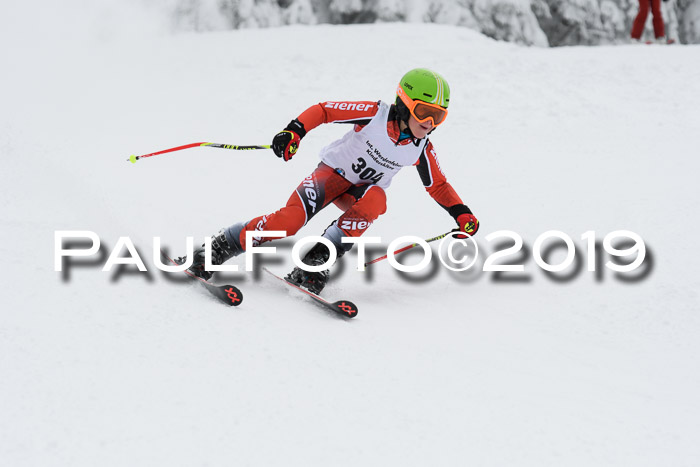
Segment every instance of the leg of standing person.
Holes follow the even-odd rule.
[[[661,0],[651,0],[651,9],[653,17],[653,25],[655,37],[656,39],[660,39],[665,37],[665,31],[664,22],[661,9]]]
[[[639,0],[639,10],[637,15],[633,23],[631,31],[631,38],[637,40],[641,38],[644,28],[649,11],[650,4],[651,0]]]

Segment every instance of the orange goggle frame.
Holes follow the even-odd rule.
[[[418,100],[412,100],[404,91],[400,84],[397,89],[397,94],[405,105],[407,106],[411,114],[419,123],[423,123],[430,119],[434,126],[438,126],[445,121],[448,112],[447,109],[436,104],[433,104]]]

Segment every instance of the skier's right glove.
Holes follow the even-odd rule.
[[[295,119],[282,131],[274,136],[271,147],[274,153],[285,161],[289,161],[297,152],[301,140],[306,134],[303,124],[299,120]]]
[[[452,230],[455,232],[460,232],[460,234],[455,236],[457,238],[464,239],[468,236],[472,236],[475,235],[479,228],[479,222],[478,220],[467,206],[462,204],[452,206],[448,210],[449,214],[454,218],[458,225],[458,228]]]
[[[479,222],[477,218],[473,214],[469,214],[465,213],[460,215],[456,220],[459,226],[458,228],[459,232],[463,232],[471,236],[475,235],[479,228]]]

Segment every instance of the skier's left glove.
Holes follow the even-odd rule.
[[[452,230],[472,236],[476,234],[479,228],[479,221],[472,213],[470,209],[465,205],[455,205],[450,208],[449,212],[455,219],[459,228]],[[458,235],[457,238],[461,238],[463,239],[467,237],[466,235]]]
[[[274,136],[271,147],[274,153],[285,161],[289,161],[297,152],[301,139],[306,135],[306,131],[303,125],[299,120],[295,119],[282,131]]]

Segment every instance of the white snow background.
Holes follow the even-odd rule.
[[[344,465],[695,466],[700,464],[700,330],[697,267],[700,77],[699,46],[632,46],[544,49],[495,42],[466,29],[420,24],[296,27],[168,36],[154,19],[127,4],[74,2],[3,6],[0,98],[2,310],[0,314],[0,465],[14,466]],[[248,273],[223,275],[243,289],[246,298],[239,308],[226,308],[195,285],[170,281],[153,265],[151,240],[159,235],[175,254],[183,250],[186,235],[201,240],[224,226],[281,208],[299,182],[316,167],[318,150],[350,128],[331,124],[310,132],[293,161],[284,163],[267,150],[240,152],[200,147],[127,164],[126,157],[197,141],[262,145],[307,107],[323,100],[392,100],[399,76],[418,65],[441,71],[452,87],[448,121],[431,136],[447,177],[481,221],[480,244],[487,254],[495,249],[484,237],[503,228],[519,233],[530,248],[539,234],[554,229],[569,234],[577,245],[584,268],[564,283],[548,278],[528,255],[509,257],[524,263],[529,282],[494,281],[493,273],[452,274],[440,265],[418,282],[402,278],[384,261],[365,273],[353,271],[354,253],[324,292],[330,299],[349,298],[361,308],[356,320],[342,320],[266,278]],[[453,228],[454,221],[426,194],[414,168],[405,168],[388,191],[388,212],[366,233],[390,241],[402,234],[428,238]],[[619,228],[641,235],[649,249],[646,279],[627,282],[600,264],[600,274],[586,271],[584,232],[594,230],[598,239]],[[54,270],[54,231],[91,230],[101,237],[104,256],[69,268],[69,278]],[[106,258],[121,235],[132,238],[150,271],[100,272]],[[318,235],[340,212],[331,205],[296,236]],[[287,263],[268,266],[281,274],[290,269]]]

